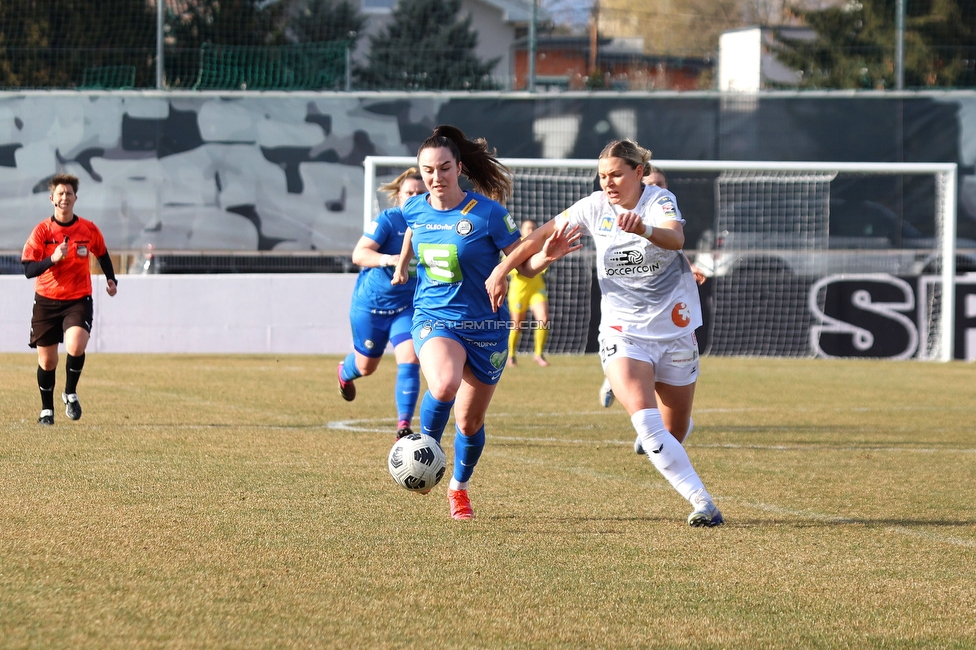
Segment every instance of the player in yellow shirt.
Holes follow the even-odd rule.
[[[509,276],[508,303],[512,321],[516,326],[509,331],[509,344],[508,365],[513,366],[517,365],[516,354],[527,315],[530,311],[535,319],[529,323],[534,335],[534,359],[539,365],[544,367],[549,365],[543,354],[549,331],[549,310],[547,290],[542,272],[533,278],[528,278],[513,270]],[[526,237],[536,229],[537,225],[534,220],[526,219],[522,221],[520,229],[522,237]]]

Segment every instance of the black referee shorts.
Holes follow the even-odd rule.
[[[33,309],[29,346],[33,348],[55,345],[64,341],[64,333],[68,328],[78,326],[83,328],[90,333],[93,319],[93,301],[91,296],[87,296],[73,300],[54,300],[35,294]]]

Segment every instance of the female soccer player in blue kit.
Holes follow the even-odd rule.
[[[455,416],[454,469],[448,492],[451,517],[462,521],[474,517],[467,490],[468,482],[485,446],[485,414],[506,363],[508,330],[511,325],[507,307],[494,312],[484,283],[498,263],[501,252],[510,253],[520,242],[519,228],[503,204],[512,189],[511,176],[482,138],[472,142],[456,127],[439,125],[418,150],[418,163],[429,194],[408,200],[401,209],[409,227],[393,281],[404,281],[411,252],[417,256],[418,287],[414,301],[413,339],[428,386],[420,407],[421,431],[440,441],[453,407]],[[551,234],[543,249],[519,265],[519,273],[531,277],[554,259],[580,247],[578,232],[561,228]],[[458,182],[462,173],[471,181],[478,192],[463,190]]]
[[[415,277],[398,286],[391,284],[393,269],[398,261],[406,226],[399,207],[409,198],[426,192],[422,177],[415,168],[410,168],[391,182],[381,186],[395,207],[382,212],[369,225],[353,251],[352,261],[362,268],[354,288],[350,314],[355,349],[338,366],[338,384],[340,395],[349,402],[356,398],[355,379],[373,374],[378,367],[388,342],[392,343],[398,367],[395,394],[398,415],[397,438],[412,433],[411,426],[420,386],[419,365],[410,333],[413,315],[413,298],[416,282]]]

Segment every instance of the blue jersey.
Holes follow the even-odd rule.
[[[363,309],[383,311],[397,311],[411,306],[417,282],[414,273],[404,285],[392,285],[394,267],[368,267],[361,270],[353,291],[353,304]],[[379,244],[378,252],[382,254],[396,255],[400,254],[406,227],[406,223],[400,209],[395,207],[382,212],[370,223],[363,235]]]
[[[417,261],[418,288],[414,303],[416,321],[430,319],[450,323],[508,320],[507,307],[494,314],[484,283],[499,261],[501,250],[521,239],[518,227],[504,206],[480,194],[468,191],[458,207],[448,210],[437,210],[429,204],[425,195],[411,197],[402,208],[403,216],[412,230],[412,245]]]

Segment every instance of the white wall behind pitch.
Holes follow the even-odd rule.
[[[105,292],[104,276],[93,276],[95,319],[88,351],[127,353],[250,353],[341,354],[352,350],[348,310],[357,274],[216,274],[212,275],[120,275],[118,295],[110,298]],[[0,276],[0,352],[29,352],[28,342],[34,282],[21,276]]]

